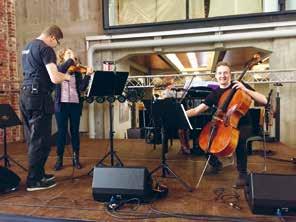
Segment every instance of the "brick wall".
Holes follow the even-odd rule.
[[[17,73],[16,48],[16,30],[15,7],[15,0],[0,0],[0,104],[6,103],[10,104],[19,117],[20,116],[19,107],[19,78]],[[7,141],[9,142],[22,140],[22,130],[20,126],[7,128]],[[0,143],[4,142],[3,141],[3,130],[0,131]]]

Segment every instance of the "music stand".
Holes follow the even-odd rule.
[[[92,78],[90,82],[89,89],[87,95],[88,97],[93,96],[110,96],[121,95],[125,86],[128,76],[128,72],[124,72],[102,71],[96,71]],[[114,145],[113,140],[114,136],[113,125],[113,106],[111,102],[109,102],[109,122],[110,126],[109,133],[110,149],[108,153],[100,160],[98,162],[95,166],[104,165],[103,162],[110,155],[111,162],[111,166],[114,166],[114,156],[122,167],[124,165],[114,150]],[[92,169],[88,174],[89,174],[94,170]]]
[[[192,148],[193,154],[200,155],[204,155],[204,153],[199,147],[197,142],[198,140],[198,136],[202,128],[210,119],[208,118],[212,116],[212,109],[209,109],[209,111],[201,114],[190,119],[193,126],[193,129],[191,133],[192,141]],[[207,86],[196,86],[190,88],[187,93],[185,99],[190,100],[193,104],[194,107],[198,106],[212,91],[212,88]]]
[[[188,128],[192,130],[192,127],[186,114],[184,108],[182,104],[178,103],[173,99],[165,99],[163,100],[156,100],[153,104],[153,112],[152,114],[155,119],[159,119],[161,122],[162,145],[161,164],[151,171],[150,175],[161,169],[162,171],[162,177],[166,177],[168,173],[173,173],[173,178],[177,179],[190,193],[193,189],[188,185],[178,176],[176,174],[168,165],[166,161],[166,154],[168,151],[168,142],[167,133],[168,129],[188,129]]]
[[[7,127],[10,127],[22,124],[20,120],[12,108],[9,104],[0,104],[0,128],[3,129],[3,138],[4,152],[2,156],[0,157],[0,161],[3,160],[4,160],[4,165],[5,167],[9,167],[11,166],[10,161],[14,162],[14,163],[25,171],[27,171],[28,170],[8,155],[7,149],[6,130]]]

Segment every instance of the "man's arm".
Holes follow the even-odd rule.
[[[186,111],[187,116],[190,117],[196,116],[201,113],[205,111],[209,108],[206,104],[202,103],[201,104],[194,108],[190,109]]]
[[[267,99],[264,95],[260,93],[249,89],[244,86],[245,85],[240,82],[236,81],[234,81],[235,85],[234,83],[233,88],[240,89],[244,91],[255,101],[263,105],[266,105],[267,103]]]
[[[51,80],[54,84],[58,84],[66,80],[67,81],[71,80],[70,79],[70,75],[69,74],[65,74],[58,71],[56,64],[52,63],[46,65],[46,68],[49,74]]]
[[[263,105],[266,105],[267,104],[267,100],[265,96],[262,94],[258,92],[247,89],[246,93],[252,97],[255,101]]]

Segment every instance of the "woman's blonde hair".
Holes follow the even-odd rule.
[[[58,50],[57,55],[57,64],[60,64],[65,62],[65,61],[64,57],[67,50],[69,50],[74,51],[70,48],[60,48],[62,49]],[[80,63],[79,60],[79,58],[75,57],[74,60],[75,63]]]
[[[64,61],[64,56],[67,49],[66,48],[62,48],[58,50],[57,55],[57,64],[60,64],[66,61]]]

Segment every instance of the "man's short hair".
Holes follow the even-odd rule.
[[[221,66],[227,66],[231,71],[231,64],[229,62],[223,61],[221,61],[217,63],[216,68],[216,69]]]
[[[43,29],[45,30],[41,33],[47,36],[53,36],[58,40],[63,38],[63,33],[60,28],[61,27],[59,27],[56,25],[52,25],[50,26],[45,29]]]

